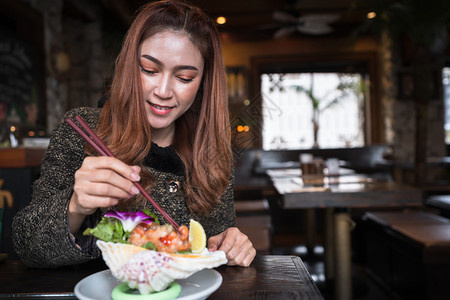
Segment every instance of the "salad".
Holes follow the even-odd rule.
[[[111,211],[107,212],[95,228],[89,228],[84,231],[83,235],[92,235],[105,242],[130,244],[152,250],[169,253],[192,253],[191,245],[189,237],[189,228],[185,225],[181,225],[178,232],[174,229],[172,225],[168,224],[161,225],[157,217],[148,210],[137,212],[127,212]]]

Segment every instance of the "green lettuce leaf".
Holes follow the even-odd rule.
[[[148,242],[141,246],[141,247],[145,248],[149,250],[153,250],[157,251],[157,248],[153,242]]]
[[[92,235],[103,241],[107,242],[124,243],[129,243],[128,240],[130,233],[125,231],[121,222],[117,219],[113,218],[103,217],[99,223],[95,228],[89,228],[84,231],[82,235]]]
[[[151,212],[149,208],[147,208],[142,211],[142,212],[148,215],[149,216],[154,218],[154,223],[158,224],[159,226],[160,224],[159,220],[157,216],[157,215]]]

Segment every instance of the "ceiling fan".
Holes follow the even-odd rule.
[[[305,34],[318,35],[327,34],[333,31],[333,28],[329,25],[340,18],[340,14],[324,13],[306,13],[304,14],[300,11],[294,8],[295,1],[290,0],[290,8],[288,12],[284,11],[274,11],[273,16],[272,16],[275,21],[283,23],[283,26],[275,31],[274,37],[278,38],[290,35],[297,31]]]

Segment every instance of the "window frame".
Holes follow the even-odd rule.
[[[370,79],[369,96],[365,104],[364,141],[365,145],[378,144],[384,143],[383,128],[383,123],[381,112],[382,107],[379,88],[379,76],[377,60],[377,54],[374,52],[365,52],[361,53],[345,53],[330,55],[307,55],[285,56],[253,57],[251,61],[249,96],[254,107],[252,116],[256,123],[262,124],[262,109],[261,82],[260,78],[263,73],[288,73],[321,72],[362,73],[368,74]],[[255,138],[253,143],[256,148],[262,148],[262,126],[253,129]]]

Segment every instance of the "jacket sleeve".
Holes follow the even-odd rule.
[[[215,235],[219,234],[229,228],[236,226],[236,217],[234,203],[234,195],[233,191],[234,183],[234,175],[231,174],[228,187],[223,194],[221,198],[221,201],[216,204],[216,206],[207,218],[200,220],[204,228],[208,238]]]
[[[31,201],[29,205],[17,213],[12,224],[12,237],[15,250],[19,257],[26,265],[36,267],[51,267],[81,263],[99,257],[99,253],[94,246],[94,239],[90,237],[84,237],[80,235],[75,237],[71,235],[68,224],[68,205],[73,192],[74,178],[74,173],[81,165],[85,156],[84,151],[84,140],[65,122],[65,118],[73,118],[77,115],[82,115],[88,123],[96,122],[95,116],[89,109],[76,109],[66,114],[52,135],[50,143],[47,149],[42,162],[40,178],[34,182]],[[95,223],[96,215],[87,217],[83,226],[89,226]]]

